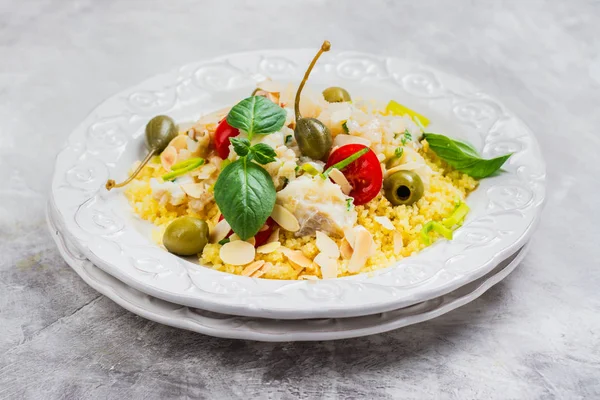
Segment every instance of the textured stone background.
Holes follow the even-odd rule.
[[[228,1],[0,0],[0,291],[0,398],[65,398],[151,399],[179,397],[224,399],[229,398],[529,398],[600,398],[600,228],[598,162],[593,160],[600,146],[600,3],[596,1],[533,0],[496,2],[470,1],[252,1],[236,3]],[[385,334],[351,340],[323,343],[269,344],[216,339],[159,325],[131,314],[89,288],[61,259],[45,227],[44,210],[54,158],[70,131],[100,100],[149,76],[193,60],[255,48],[318,46],[325,37],[338,47],[408,57],[468,78],[485,90],[499,97],[522,117],[537,134],[548,163],[549,193],[544,216],[526,260],[511,276],[476,301],[441,318]]]

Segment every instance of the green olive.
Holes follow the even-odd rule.
[[[384,179],[383,185],[385,196],[394,206],[403,205],[411,205],[418,201],[423,196],[424,186],[422,181],[418,174],[408,170],[401,170],[396,172]]]
[[[300,112],[299,105],[302,90],[316,62],[322,53],[330,50],[330,43],[325,40],[321,47],[311,62],[298,88],[295,99],[295,109],[296,125],[294,129],[294,135],[300,150],[303,155],[314,159],[321,160],[327,157],[330,151],[333,142],[331,134],[329,130],[322,122],[315,118],[303,118]]]
[[[123,187],[133,180],[154,155],[161,153],[168,145],[172,139],[176,137],[179,129],[171,117],[160,115],[153,118],[147,123],[145,131],[145,140],[146,146],[149,151],[147,155],[134,172],[124,181],[118,184],[110,178],[105,185],[107,191],[117,187]]]
[[[327,157],[332,146],[332,137],[328,128],[321,122],[317,119],[313,118],[302,118],[297,121],[294,131],[294,135],[298,145],[303,155],[310,157],[316,160],[321,160]]]
[[[194,255],[200,253],[204,248],[208,242],[209,234],[209,228],[205,221],[191,216],[184,216],[176,219],[169,224],[164,233],[163,238],[163,243],[169,252],[179,255],[186,256]]]
[[[339,87],[329,87],[323,91],[323,95],[326,101],[330,103],[343,102],[351,102],[351,97],[348,91],[343,88]]]

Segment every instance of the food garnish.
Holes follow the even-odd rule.
[[[443,135],[428,133],[424,133],[424,137],[429,145],[430,148],[435,154],[454,168],[476,179],[481,179],[490,176],[499,170],[512,154],[508,154],[491,159],[482,159],[474,147],[467,143],[449,138]]]
[[[305,118],[301,115],[299,106],[301,93],[310,74],[315,64],[322,53],[330,50],[330,42],[324,41],[320,49],[311,62],[302,80],[296,93],[294,106],[295,111],[296,125],[294,129],[294,136],[302,154],[317,160],[322,160],[328,155],[332,145],[332,137],[330,131],[322,122],[315,118]]]
[[[149,151],[147,155],[132,174],[124,181],[118,184],[114,180],[110,179],[106,182],[106,189],[110,191],[114,188],[123,187],[133,180],[141,171],[144,167],[152,158],[154,156],[163,151],[169,144],[172,139],[178,134],[176,125],[172,118],[163,115],[159,115],[151,119],[147,124],[145,130],[145,142],[146,146]]]

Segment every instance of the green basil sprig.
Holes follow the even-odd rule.
[[[473,146],[467,143],[451,139],[443,135],[428,133],[424,133],[423,137],[426,139],[432,151],[439,157],[454,168],[476,179],[481,179],[491,175],[499,170],[512,154],[508,154],[491,159],[482,159]]]
[[[221,171],[214,188],[215,200],[221,212],[235,233],[243,240],[247,239],[255,235],[259,231],[271,214],[275,203],[276,191],[271,177],[265,169],[251,160],[254,160],[261,164],[267,164],[275,160],[276,153],[269,145],[262,143],[251,146],[249,140],[245,138],[230,138],[234,150],[241,158],[230,163]]]
[[[252,139],[255,134],[269,134],[278,131],[283,127],[287,115],[286,111],[276,104],[264,97],[260,96],[251,96],[241,101],[232,108],[228,114],[226,120],[229,125],[238,129],[244,130],[248,135],[248,139]]]
[[[249,140],[244,138],[230,138],[230,140],[233,145],[234,149],[238,155],[247,157],[249,160],[254,159],[259,163],[264,165],[269,163],[275,161],[276,157],[276,153],[274,149],[268,145],[263,143],[259,143],[252,146],[251,145]]]

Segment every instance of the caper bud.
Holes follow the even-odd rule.
[[[339,87],[329,87],[323,91],[323,95],[325,100],[330,103],[343,102],[347,102],[351,101],[351,97],[348,91],[343,88]]]
[[[301,93],[308,78],[317,60],[323,52],[329,51],[330,47],[330,43],[325,41],[311,62],[299,86],[295,99],[295,109],[296,125],[294,129],[294,135],[302,154],[317,160],[323,159],[329,154],[332,144],[332,137],[330,131],[322,122],[315,118],[303,118],[300,112],[299,105]]]
[[[191,216],[184,216],[176,219],[169,224],[164,233],[163,238],[163,243],[169,252],[179,255],[188,256],[200,253],[204,248],[208,242],[209,234],[209,228],[205,221]]]
[[[411,205],[418,201],[423,196],[424,190],[424,186],[421,178],[415,172],[407,170],[401,170],[396,172],[384,179],[383,185],[385,197],[395,206],[402,205]]]
[[[149,151],[147,155],[134,172],[124,181],[118,184],[110,178],[105,185],[107,190],[110,190],[116,187],[123,187],[133,180],[154,155],[161,153],[168,145],[173,138],[178,135],[178,128],[172,118],[162,115],[160,115],[153,118],[147,123],[145,131],[145,140],[146,146]]]

